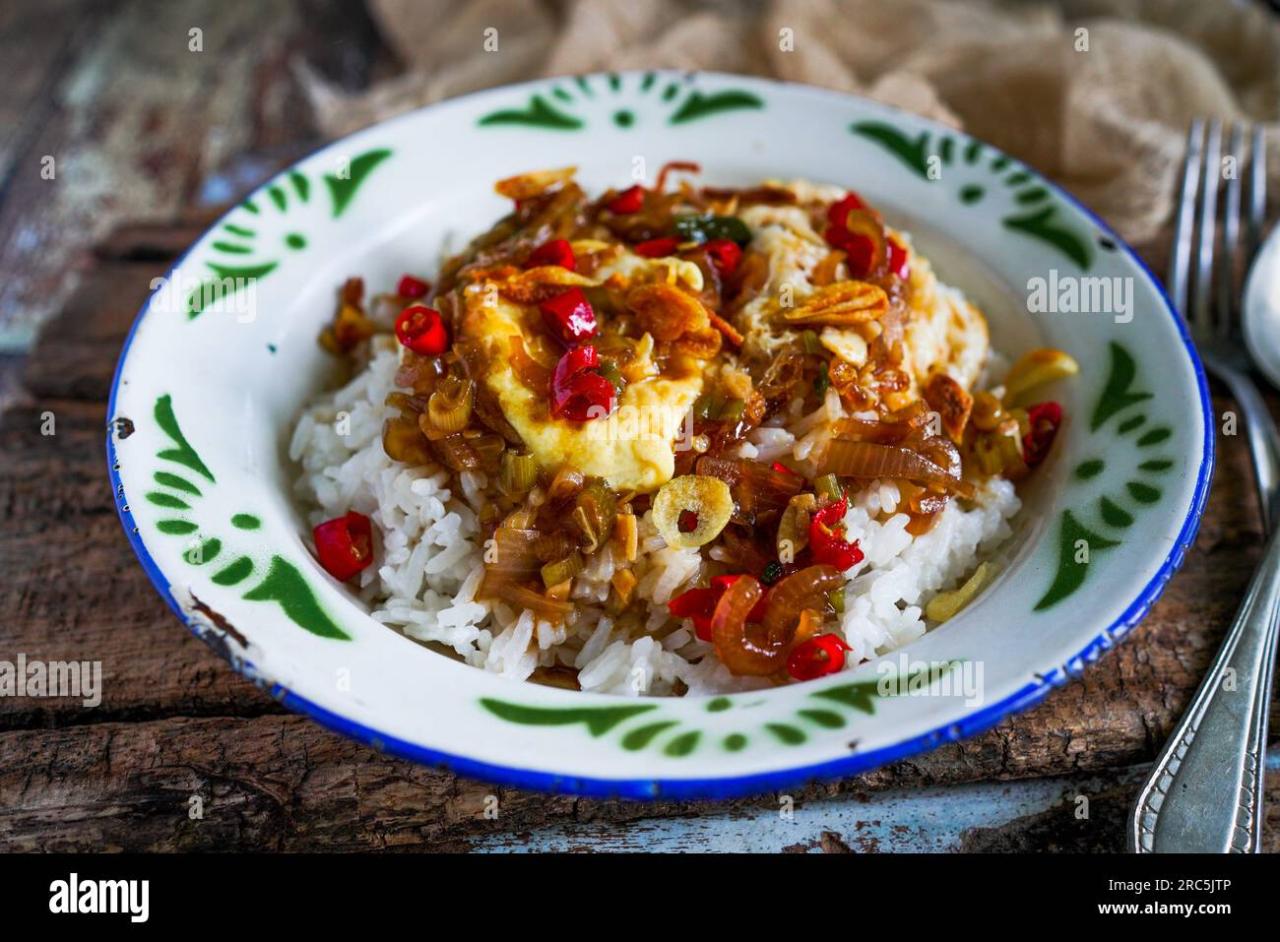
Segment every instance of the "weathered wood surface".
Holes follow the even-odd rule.
[[[205,0],[8,0],[0,6],[0,213],[0,349],[21,349],[37,324],[58,311],[79,281],[84,252],[124,219],[168,220],[186,207],[232,197],[257,183],[283,159],[301,156],[320,142],[296,67],[300,61],[341,88],[358,90],[393,67],[394,59],[378,37],[362,3],[333,0],[210,3]]]
[[[0,418],[0,572],[0,658],[90,659],[103,661],[103,703],[90,711],[74,701],[0,698],[0,849],[274,849],[467,848],[478,842],[518,847],[528,834],[549,825],[619,828],[617,846],[644,847],[645,820],[735,814],[748,822],[777,808],[776,795],[735,803],[638,804],[548,797],[485,785],[383,756],[287,713],[184,631],[148,584],[119,527],[104,471],[105,398],[120,344],[151,283],[199,230],[199,220],[170,227],[136,226],[115,232],[60,315],[48,325],[25,368],[22,392]],[[850,780],[797,791],[799,814],[828,800],[857,803],[894,790],[1046,776],[1075,776],[1103,800],[1092,827],[1082,829],[1069,802],[1005,826],[965,836],[966,848],[1120,849],[1133,766],[1152,759],[1205,669],[1258,556],[1262,541],[1244,443],[1222,439],[1214,493],[1196,545],[1154,611],[1129,640],[1039,706],[982,735]],[[1280,781],[1271,774],[1269,819],[1280,824]],[[855,834],[833,834],[825,849],[859,848]],[[497,823],[481,815],[485,795],[501,796]],[[189,818],[192,795],[203,803],[203,819]],[[50,414],[56,434],[41,434]]]

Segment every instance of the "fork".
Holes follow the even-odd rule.
[[[1189,131],[1168,280],[1172,301],[1186,319],[1203,362],[1226,386],[1242,411],[1268,540],[1262,559],[1218,654],[1143,785],[1129,821],[1130,849],[1135,852],[1259,852],[1261,848],[1261,806],[1269,698],[1280,612],[1280,540],[1273,529],[1280,520],[1280,435],[1251,376],[1252,367],[1240,326],[1242,293],[1236,282],[1261,243],[1265,209],[1265,145],[1261,129],[1232,126],[1224,155],[1233,160],[1236,173],[1226,175],[1220,250],[1217,229],[1224,153],[1222,122],[1194,120]],[[1247,203],[1242,190],[1245,166],[1249,183]],[[1247,209],[1244,232],[1241,225],[1242,201]]]

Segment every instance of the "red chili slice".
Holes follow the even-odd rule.
[[[844,497],[819,509],[812,515],[809,532],[810,546],[815,563],[832,566],[842,572],[861,562],[864,556],[857,541],[850,542],[845,539],[843,519],[847,511],[847,498]]]
[[[846,256],[846,262],[853,277],[858,278],[865,276],[870,270],[875,257],[876,244],[870,237],[859,233],[852,233],[842,226],[831,225],[824,233],[824,238],[831,246],[844,252]]]
[[[890,272],[900,279],[906,281],[909,277],[909,264],[907,252],[904,246],[895,239],[891,238],[888,241],[888,265]]]
[[[1028,467],[1035,467],[1044,461],[1052,445],[1063,419],[1063,411],[1060,403],[1048,401],[1032,405],[1027,408],[1029,431],[1023,438],[1024,460]]]
[[[564,392],[553,400],[552,413],[558,417],[581,422],[607,417],[615,410],[617,402],[617,390],[606,378],[597,373],[581,373],[572,379]]]
[[[570,243],[564,239],[556,239],[548,241],[537,248],[531,253],[524,265],[526,269],[543,266],[558,266],[571,271],[576,271],[576,260]]]
[[[552,379],[553,386],[564,386],[574,376],[585,371],[598,368],[600,363],[597,349],[592,345],[588,344],[571,349],[562,356],[554,369]]]
[[[876,244],[868,235],[850,232],[848,228],[849,213],[866,208],[866,203],[855,193],[851,192],[829,207],[827,213],[828,226],[824,233],[824,238],[832,247],[844,252],[851,276],[855,278],[863,277],[870,271],[875,260]]]
[[[426,296],[430,289],[430,284],[426,281],[405,273],[400,279],[397,286],[397,296],[408,299],[418,299]]]
[[[844,229],[848,220],[848,213],[865,208],[865,204],[857,194],[851,191],[846,196],[832,204],[827,210],[827,221],[833,226]]]
[[[675,617],[693,619],[697,636],[701,640],[710,641],[710,624],[712,615],[723,589],[714,588],[696,588],[690,589],[671,599],[668,603],[669,612]]]
[[[442,353],[448,348],[449,342],[448,330],[440,313],[434,309],[416,304],[405,308],[395,320],[395,334],[400,342],[415,353],[426,356],[436,356]]]
[[[851,649],[842,639],[833,634],[818,635],[799,644],[793,649],[788,658],[787,669],[790,676],[797,680],[809,680],[835,673],[843,669],[845,662],[845,652]]]
[[[561,358],[553,372],[551,384],[551,411],[553,416],[578,421],[585,421],[610,415],[617,405],[617,389],[603,376],[592,371],[600,366],[597,349],[591,345],[584,345],[570,350]]]
[[[689,618],[693,621],[697,638],[708,642],[712,641],[711,622],[716,606],[728,588],[739,579],[741,575],[715,576],[711,581],[711,586],[689,589],[669,601],[668,609],[672,615],[681,618]],[[747,614],[747,621],[758,623],[763,621],[768,604],[767,591]]]
[[[646,192],[644,188],[638,185],[633,185],[622,192],[605,205],[610,212],[619,215],[634,214],[642,209]]]
[[[372,544],[372,530],[369,518],[362,514],[352,511],[344,515],[319,524],[312,530],[318,559],[323,568],[337,580],[346,581],[368,566],[373,561]]]
[[[679,239],[675,237],[659,237],[638,243],[632,247],[633,252],[646,258],[660,258],[675,254],[679,244]]]
[[[554,334],[566,344],[573,345],[595,336],[598,332],[598,324],[594,310],[581,288],[574,287],[543,302],[539,306],[545,321]]]
[[[690,589],[672,598],[668,603],[668,608],[671,614],[677,617],[691,617],[701,614],[709,615],[721,590],[711,587],[700,587]]]
[[[716,238],[705,243],[704,248],[721,277],[728,277],[735,272],[742,258],[743,252],[736,242],[726,238]]]

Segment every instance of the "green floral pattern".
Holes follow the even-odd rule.
[[[618,129],[627,130],[647,121],[656,121],[675,126],[706,120],[736,110],[765,108],[765,102],[753,92],[736,88],[706,93],[694,87],[695,78],[662,79],[653,71],[625,78],[615,73],[602,76],[580,76],[553,83],[545,91],[532,93],[522,106],[494,110],[480,117],[476,123],[481,127],[519,126],[548,131],[580,131],[590,128],[590,118],[580,113],[583,106],[594,101],[608,102],[610,123]]]
[[[277,552],[262,561],[247,553],[236,553],[218,537],[208,535],[194,519],[195,504],[204,496],[204,489],[217,484],[216,478],[183,433],[175,416],[171,395],[165,394],[156,399],[153,415],[157,424],[171,444],[156,453],[157,460],[182,468],[181,472],[162,467],[154,472],[153,478],[156,488],[145,493],[145,501],[167,512],[155,525],[158,532],[188,539],[182,558],[190,566],[211,568],[210,581],[220,587],[231,587],[253,582],[242,596],[244,600],[276,603],[293,623],[315,635],[336,640],[350,640],[350,636],[338,626],[323,608],[300,570]],[[258,530],[262,525],[258,517],[247,513],[237,513],[228,520],[232,528],[246,532]]]
[[[1002,154],[993,154],[979,141],[940,132],[923,131],[914,137],[885,121],[864,121],[851,124],[851,132],[879,145],[922,179],[949,179],[952,172],[962,173],[964,182],[957,190],[958,199],[965,205],[974,205],[983,201],[993,189],[1003,188],[1010,194],[1012,206],[998,221],[1009,231],[1035,239],[1055,249],[1083,270],[1089,270],[1093,262],[1093,251],[1087,237],[1065,221],[1052,193],[1031,171]]]
[[[1149,408],[1153,395],[1139,388],[1137,363],[1127,349],[1118,343],[1111,342],[1109,375],[1090,418],[1091,444],[1098,453],[1078,463],[1071,475],[1077,487],[1085,486],[1104,472],[1108,461],[1120,462],[1128,457],[1132,466],[1122,491],[1097,495],[1096,504],[1064,510],[1060,520],[1057,542],[1058,559],[1052,582],[1034,608],[1036,612],[1050,608],[1076,592],[1084,583],[1096,556],[1122,544],[1124,531],[1135,523],[1136,515],[1160,501],[1164,493],[1160,480],[1176,467],[1175,459],[1161,449],[1174,436],[1171,426],[1152,419]]]
[[[817,732],[846,728],[851,714],[874,715],[877,698],[896,695],[902,689],[915,691],[933,687],[958,665],[959,661],[917,667],[904,680],[892,677],[841,684],[811,693],[801,706],[775,717],[762,710],[773,702],[752,694],[714,697],[704,701],[708,722],[697,725],[675,717],[658,702],[585,707],[553,707],[531,706],[494,698],[482,698],[479,702],[490,714],[513,724],[535,727],[582,725],[591,737],[598,739],[616,731],[615,746],[632,753],[653,748],[670,758],[683,758],[703,748],[735,753],[754,745],[801,746]]]
[[[279,244],[262,244],[258,222],[268,211],[286,215],[309,205],[317,188],[306,174],[295,169],[284,172],[267,185],[255,198],[246,199],[228,218],[209,247],[210,255],[203,264],[212,274],[188,293],[185,307],[188,318],[194,319],[214,304],[229,300],[252,284],[276,271],[284,259],[280,253],[299,253],[308,247],[308,239],[302,231],[290,230],[280,237]],[[331,219],[340,218],[376,169],[393,154],[389,148],[379,148],[360,153],[336,172],[323,174],[319,179],[327,199],[326,208]]]

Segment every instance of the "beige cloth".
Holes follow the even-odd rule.
[[[1272,204],[1276,206],[1280,160],[1280,23],[1262,7],[1232,0],[1062,0],[1037,4],[950,0],[773,0],[769,2],[661,0],[366,0],[386,39],[407,66],[406,73],[358,97],[342,96],[312,75],[305,76],[321,127],[336,136],[421,105],[470,91],[534,77],[612,69],[669,67],[762,74],[855,92],[942,120],[995,144],[1067,186],[1156,262],[1161,263],[1186,126],[1195,115],[1268,123]],[[497,29],[498,52],[484,51],[485,30]],[[793,49],[784,50],[783,35],[793,37]]]

